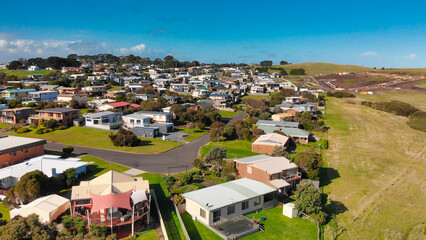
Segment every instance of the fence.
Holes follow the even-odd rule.
[[[167,233],[162,216],[160,211],[159,208],[156,196],[155,191],[154,189],[150,189],[151,193],[155,203],[155,207],[158,215],[159,217],[160,224],[163,235],[165,240],[169,240]]]
[[[175,201],[172,201],[180,224],[183,230],[185,236],[187,240],[191,240],[191,238],[190,238],[183,221],[181,217],[181,216],[180,212],[178,208],[174,202]]]

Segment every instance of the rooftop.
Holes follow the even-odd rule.
[[[258,120],[256,124],[257,125],[262,125],[267,126],[265,125],[271,126],[292,127],[299,128],[297,127],[301,124],[299,122],[295,122],[281,121],[261,120]]]
[[[113,102],[111,103],[106,103],[106,104],[111,106],[114,107],[121,107],[130,105],[130,103],[124,102]]]
[[[21,147],[21,148],[39,145],[47,143],[46,142],[46,140],[42,139],[31,138],[23,137],[12,136],[9,136],[5,137],[1,137],[0,140],[0,154],[2,154],[6,152],[6,150],[9,150],[13,148],[17,148]]]
[[[57,113],[64,113],[69,112],[78,111],[80,110],[68,107],[63,107],[65,108],[50,108],[46,109],[36,110],[36,112],[40,112]]]
[[[116,115],[122,115],[122,113],[118,113],[109,111],[102,111],[104,112],[91,113],[87,113],[83,115],[84,117],[95,118],[100,118],[105,116]]]
[[[202,207],[209,211],[211,211],[239,202],[276,191],[275,189],[265,184],[251,179],[246,178],[242,178],[236,180],[220,184],[183,194],[184,198],[190,199],[198,203]]]
[[[280,145],[285,145],[287,142],[289,138],[280,134],[276,133],[271,133],[262,135],[252,143],[254,144],[271,145],[271,146]]]

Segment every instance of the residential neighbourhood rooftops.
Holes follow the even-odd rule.
[[[36,89],[32,89],[33,88],[29,89],[18,89],[4,90],[4,91],[12,93],[23,92],[29,92],[36,91]]]
[[[122,115],[122,113],[113,112],[109,111],[101,111],[103,112],[89,113],[84,114],[84,117],[95,118],[100,118],[105,116],[114,115]]]
[[[270,193],[275,191],[275,189],[265,184],[251,179],[246,178],[242,178],[236,180],[220,184],[183,194],[183,197],[190,199],[198,203],[202,207],[210,211],[221,208],[228,205],[239,202],[256,197],[262,195]]]
[[[292,136],[300,137],[304,137],[308,138],[310,134],[310,133],[301,129],[295,128],[289,128],[283,127],[285,128],[281,128],[281,132],[282,132],[287,135]]]
[[[43,139],[29,138],[25,137],[7,136],[8,137],[0,137],[0,154],[2,154],[15,148],[25,148],[39,145],[48,143]]]
[[[113,102],[111,103],[106,103],[106,104],[111,106],[114,107],[121,107],[130,105],[130,103],[124,102]]]
[[[170,115],[174,113],[171,113],[163,112],[149,111],[138,111],[137,114],[141,114],[154,115]]]
[[[256,124],[256,125],[271,126],[275,126],[290,127],[299,128],[297,127],[301,124],[299,122],[295,122],[281,121],[261,120],[258,120]]]
[[[126,115],[126,117],[131,118],[143,120],[144,119],[149,118],[151,117],[141,114],[134,113],[132,114]]]

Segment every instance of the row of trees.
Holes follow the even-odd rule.
[[[25,60],[13,61],[9,63],[8,68],[10,70],[16,70],[25,69],[29,66],[34,65],[38,66],[41,68],[47,68],[49,67],[55,69],[60,69],[63,67],[78,67],[82,64],[81,63],[75,59],[69,58],[64,58],[52,56],[45,59],[43,58],[31,58],[27,60]]]

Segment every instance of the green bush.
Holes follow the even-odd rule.
[[[62,150],[64,154],[64,155],[69,156],[74,150],[75,149],[71,146],[65,146]]]
[[[422,131],[426,132],[426,112],[422,111],[417,111],[410,115],[409,118],[408,124],[411,128]]]
[[[331,97],[342,98],[355,98],[355,95],[351,94],[351,93],[339,91],[340,92],[327,92],[327,96]]]
[[[25,127],[21,127],[23,128],[19,128],[15,131],[20,134],[21,133],[25,133],[31,131],[31,130]]]
[[[38,128],[35,133],[38,134],[43,134],[45,129],[46,128]]]
[[[68,128],[69,127],[65,125],[61,125],[56,129],[59,130],[64,130]]]
[[[42,125],[47,128],[54,129],[57,127],[58,127],[58,121],[54,119],[50,119],[48,120],[43,122]]]
[[[193,179],[193,177],[191,173],[183,173],[179,178],[179,179],[184,185],[188,185],[188,184],[192,183]]]
[[[403,116],[407,117],[416,112],[420,110],[419,109],[407,103],[399,101],[392,101],[390,102],[376,102],[372,103],[372,108],[390,113],[400,116]]]

